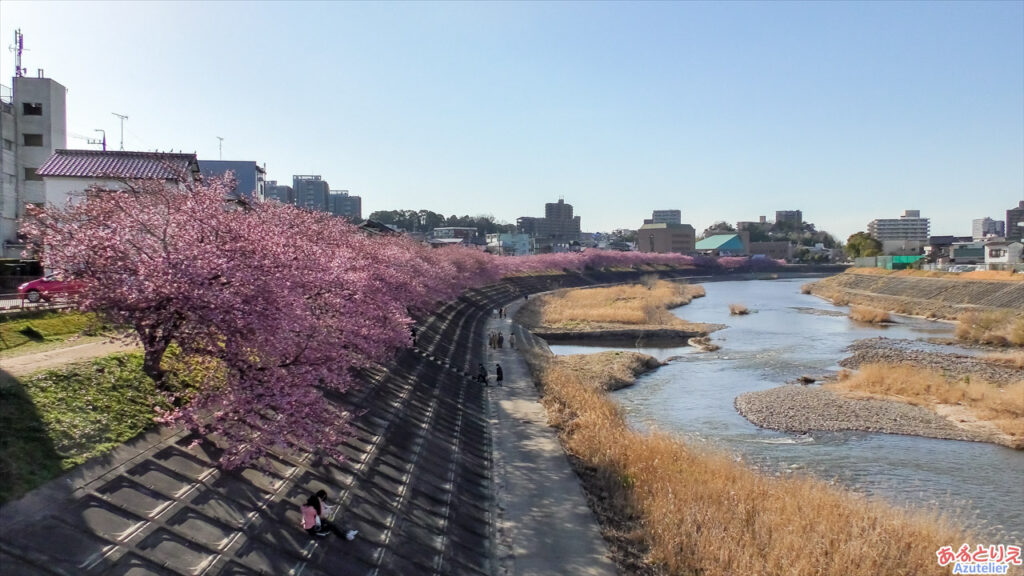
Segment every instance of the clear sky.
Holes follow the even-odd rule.
[[[843,239],[875,218],[893,218],[912,208],[931,218],[932,234],[969,235],[971,218],[1001,218],[1024,197],[1024,2],[654,2],[260,3],[52,2],[3,0],[0,5],[1,74],[6,85],[13,71],[13,30],[20,27],[27,41],[23,62],[33,76],[38,68],[68,88],[69,147],[80,148],[103,127],[114,149],[119,145],[119,121],[111,112],[125,114],[125,149],[196,151],[201,159],[216,159],[221,135],[224,158],[266,163],[269,178],[290,183],[292,174],[321,174],[332,186],[362,196],[364,215],[379,209],[428,209],[447,214],[491,214],[500,220],[543,215],[544,204],[562,197],[574,206],[586,232],[638,227],[653,209],[678,209],[699,232],[716,220],[753,220],[781,209],[802,209],[805,219]]]

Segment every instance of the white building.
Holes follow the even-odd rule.
[[[916,244],[917,247],[922,247],[928,244],[930,223],[928,218],[921,218],[919,210],[905,210],[903,215],[897,219],[878,219],[871,221],[868,225],[868,234],[885,245],[887,241],[906,249]]]
[[[1010,241],[1000,240],[986,243],[984,256],[986,267],[992,270],[1001,270],[1010,269],[1014,266],[1022,263],[1022,251],[1024,251],[1024,244],[1018,241]]]
[[[532,253],[532,240],[529,234],[511,233],[486,234],[487,251],[494,254],[520,256]]]
[[[52,79],[45,78],[40,70],[37,77],[13,77],[13,93],[9,99],[0,98],[0,141],[2,145],[0,152],[0,237],[3,257],[18,258],[25,246],[17,236],[27,203],[41,205],[46,201],[44,183],[38,171],[56,149],[66,147],[66,88]]]
[[[200,170],[195,154],[88,150],[67,150],[59,149],[36,171],[45,182],[45,203],[62,206],[70,199],[80,198],[84,190],[95,184],[112,188],[123,188],[126,180],[158,179],[170,184],[179,184],[182,173],[194,181],[200,177]]]

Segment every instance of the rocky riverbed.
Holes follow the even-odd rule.
[[[753,423],[763,428],[798,433],[819,430],[835,431],[854,430],[923,436],[936,438],[978,441],[993,441],[993,435],[985,431],[963,429],[944,417],[925,408],[888,400],[849,398],[818,386],[787,385],[776,388],[742,394],[734,401],[738,412]]]
[[[838,363],[845,368],[856,369],[867,363],[907,364],[939,371],[952,378],[979,377],[990,382],[1001,384],[1011,383],[1024,379],[1024,369],[987,360],[981,355],[975,356],[930,350],[922,347],[922,343],[915,341],[878,337],[858,341],[847,349],[854,354]]]
[[[1012,440],[988,422],[978,422],[957,406],[939,406],[934,410],[894,400],[869,398],[865,395],[836,391],[818,386],[786,385],[772,389],[741,394],[735,401],[736,410],[754,424],[769,429],[801,433],[813,430],[841,431],[852,430],[913,435],[937,438],[992,442],[1013,446]],[[854,354],[838,363],[851,370],[870,363],[906,364],[939,371],[952,378],[979,377],[992,383],[1005,384],[1024,380],[1024,369],[988,360],[981,355],[975,356],[950,352],[942,346],[914,341],[879,337],[857,341],[847,349]]]

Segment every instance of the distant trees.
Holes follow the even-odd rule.
[[[473,217],[466,215],[460,217],[454,214],[446,218],[441,214],[427,210],[391,210],[387,211],[377,211],[370,214],[369,219],[392,225],[409,232],[427,232],[438,227],[476,227],[479,234],[489,234],[501,232],[515,232],[515,225],[499,222],[491,215],[481,215]]]
[[[709,227],[701,234],[700,239],[708,238],[708,237],[721,234],[729,234],[736,233],[736,228],[724,221],[717,221]]]
[[[876,256],[882,253],[882,244],[876,239],[864,232],[857,232],[849,237],[844,249],[847,255],[852,258]]]

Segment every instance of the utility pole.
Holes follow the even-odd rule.
[[[119,117],[120,121],[120,150],[122,151],[124,150],[123,143],[123,124],[124,120],[128,119],[129,116],[116,113],[117,112],[112,112],[113,115]]]
[[[94,130],[102,133],[102,140],[91,139],[87,139],[87,144],[91,145],[100,144],[102,145],[102,150],[106,152],[106,139],[105,130],[101,129],[94,129]]]
[[[222,145],[224,138],[219,136],[215,136],[218,140],[219,160],[222,160]]]

